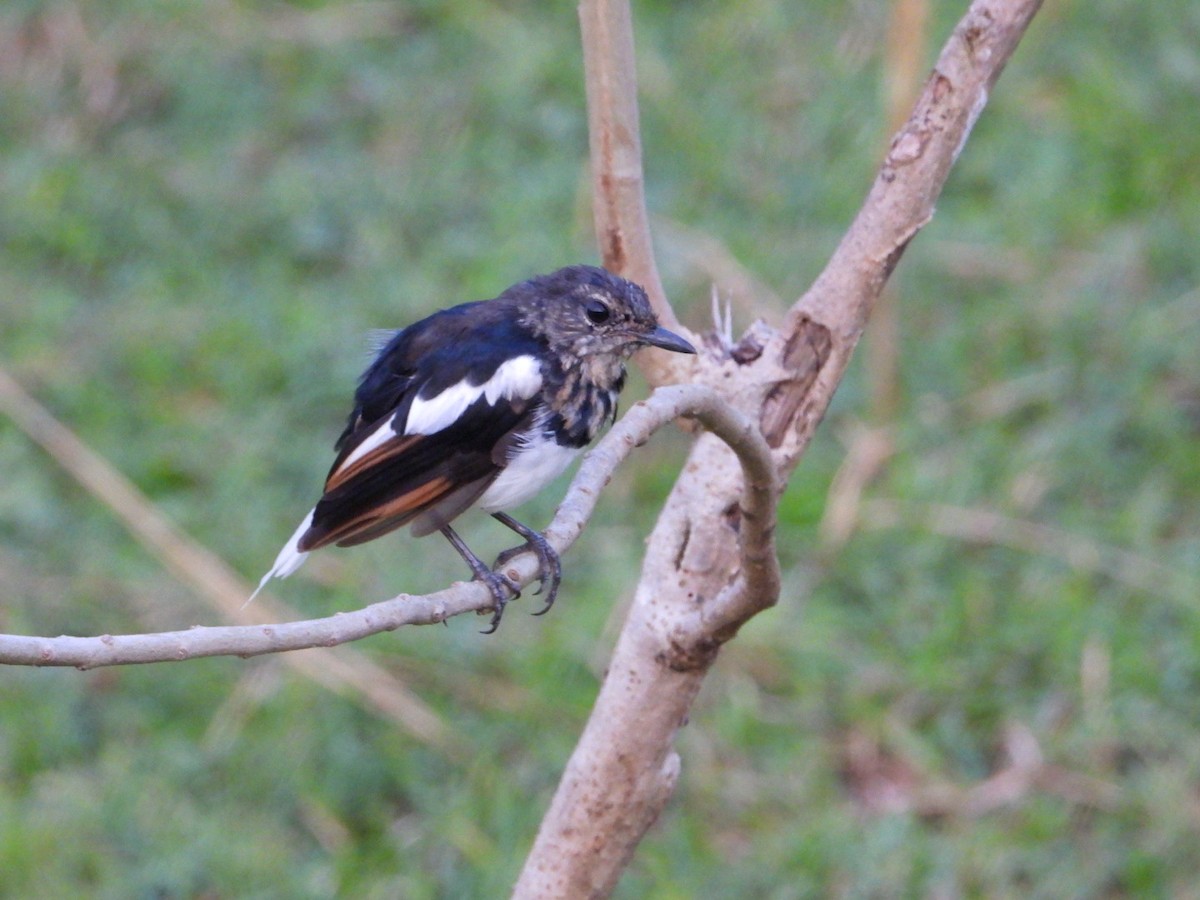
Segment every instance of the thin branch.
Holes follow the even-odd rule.
[[[579,6],[587,95],[596,238],[605,267],[644,285],[661,325],[674,331],[684,332],[667,298],[655,262],[645,201],[636,84],[636,72],[632,24],[628,3],[617,0],[583,0]],[[652,386],[683,381],[692,366],[692,358],[657,350],[647,350],[638,355],[638,362]]]
[[[739,575],[701,608],[704,631],[720,644],[729,640],[743,624],[755,615],[773,606],[778,600],[781,582],[775,538],[777,500],[782,489],[768,443],[756,427],[748,425],[738,432],[738,442],[722,436],[743,462],[744,473],[737,530],[741,558]],[[766,466],[752,468],[746,465],[747,457],[754,460],[766,458]]]
[[[140,490],[25,391],[7,372],[0,368],[0,412],[6,415],[31,439],[119,519],[137,541],[221,614],[235,621],[258,622],[290,618],[290,609],[263,596],[254,607],[244,606],[251,587],[219,557],[170,522]],[[287,657],[285,662],[303,675],[334,692],[360,700],[420,740],[435,746],[449,746],[455,739],[446,723],[390,672],[348,647],[337,651],[319,650]],[[33,658],[39,658],[46,648],[39,648]]]
[[[752,422],[706,385],[672,385],[657,389],[650,398],[634,405],[609,436],[590,452],[546,534],[568,545],[575,540],[594,507],[599,492],[607,483],[614,469],[628,453],[662,425],[679,418],[692,418],[732,451],[740,465],[744,487],[740,511],[739,548],[743,583],[722,602],[730,605],[746,602],[748,597],[766,598],[759,608],[770,606],[779,594],[780,574],[774,540],[776,500],[780,489],[770,449]],[[629,428],[617,431],[628,422]]]
[[[195,627],[180,631],[149,634],[47,637],[0,635],[0,663],[42,666],[72,666],[86,669],[113,665],[177,661],[223,655],[246,657],[309,648],[328,648],[407,625],[435,624],[465,612],[489,610],[492,597],[483,585],[470,581],[424,596],[402,594],[387,601],[324,618],[283,623],[237,626]],[[762,524],[747,527],[747,538],[758,542],[762,528],[772,528],[773,472],[768,448],[753,437],[752,424],[706,387],[691,385],[662,388],[648,399],[635,405],[587,457],[545,535],[563,553],[578,537],[617,466],[657,429],[681,416],[695,417],[733,447],[747,470],[751,501],[745,514],[748,522]],[[748,546],[746,570],[752,584],[778,584],[778,568],[760,559],[761,549]],[[536,576],[537,564],[532,554],[524,554],[511,560],[505,573],[524,586]]]

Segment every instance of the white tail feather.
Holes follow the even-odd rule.
[[[297,570],[303,564],[309,553],[298,551],[298,544],[301,538],[311,526],[314,511],[309,512],[286,545],[282,548],[277,557],[272,568],[263,576],[258,586],[243,606],[249,605],[272,578],[286,578]]]

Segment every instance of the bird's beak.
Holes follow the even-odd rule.
[[[696,351],[692,344],[680,336],[660,326],[646,334],[639,335],[638,340],[642,343],[669,351],[684,353],[695,354]]]

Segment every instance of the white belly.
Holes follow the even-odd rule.
[[[520,505],[533,497],[547,484],[562,473],[579,453],[579,449],[560,445],[552,439],[539,438],[517,454],[480,498],[477,504],[487,512],[503,511]]]

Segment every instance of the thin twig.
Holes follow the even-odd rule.
[[[235,626],[195,627],[180,631],[148,634],[44,637],[0,635],[0,663],[88,668],[113,665],[177,661],[220,655],[251,656],[310,648],[328,648],[407,625],[435,624],[462,613],[490,609],[491,593],[480,583],[469,581],[423,597],[405,594],[360,609],[313,620]],[[748,482],[757,486],[766,478],[766,486],[751,492],[747,508],[746,572],[753,586],[778,584],[778,569],[759,559],[761,529],[772,529],[773,473],[768,448],[750,436],[752,425],[707,387],[690,385],[665,388],[633,407],[587,457],[545,535],[561,553],[577,539],[616,467],[657,429],[681,416],[693,416],[733,447],[746,468]],[[98,483],[95,472],[81,476],[111,500],[118,499],[122,517],[135,509],[155,521],[148,528],[178,537],[174,529],[118,478],[115,482],[108,471]],[[536,576],[537,562],[530,553],[511,559],[505,573],[524,586]],[[85,469],[94,469],[98,459],[88,459],[89,452],[81,444],[66,454],[73,464],[86,459]],[[29,428],[40,442],[62,425],[45,423]],[[248,592],[235,577],[218,568],[211,571],[216,578],[232,578],[243,599]],[[0,379],[0,398],[12,401],[12,383]],[[33,424],[23,416],[23,428]],[[65,439],[59,433],[51,444]],[[11,401],[3,408],[12,412]]]
[[[235,621],[254,622],[277,621],[292,617],[289,609],[263,596],[253,607],[244,606],[251,587],[221,559],[169,521],[139,489],[25,391],[7,372],[0,368],[0,412],[6,415],[30,438],[120,520],[139,543],[224,616]],[[454,737],[442,719],[414,695],[392,673],[348,648],[333,652],[323,650],[287,657],[287,662],[302,674],[336,693],[358,697],[418,739],[434,745],[444,745]],[[44,655],[60,652],[54,645],[25,645],[12,660],[0,656],[0,662],[22,662],[26,664],[51,664]],[[76,644],[64,665],[86,666],[96,653]],[[103,641],[99,638],[59,638],[63,641]],[[40,638],[13,638],[19,642],[38,642]]]

